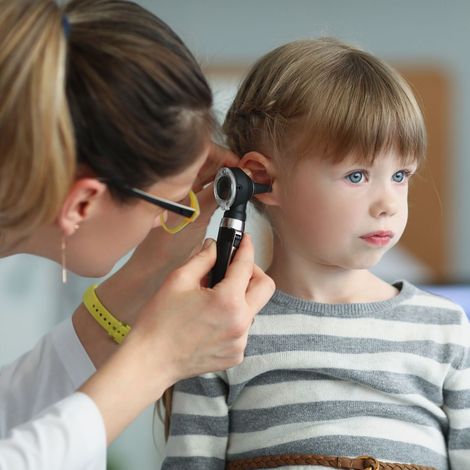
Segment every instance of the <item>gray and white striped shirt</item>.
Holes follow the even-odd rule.
[[[449,300],[425,292],[405,281],[394,284],[401,290],[396,297],[382,302],[332,305],[305,301],[277,291],[257,317],[251,329],[245,359],[241,365],[216,374],[209,374],[180,382],[175,386],[170,434],[163,469],[223,469],[226,461],[241,458],[290,453],[319,454],[348,456],[371,455],[381,460],[434,466],[440,470],[470,470],[470,326],[463,310]]]

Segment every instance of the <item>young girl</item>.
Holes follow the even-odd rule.
[[[217,469],[272,468],[305,465],[311,468],[399,469],[432,467],[441,470],[470,469],[470,329],[463,310],[446,299],[426,293],[404,280],[390,285],[369,271],[400,238],[406,226],[408,184],[425,154],[425,131],[422,115],[408,85],[395,71],[374,56],[332,39],[297,41],[270,52],[256,63],[243,83],[226,118],[225,129],[231,149],[243,157],[240,164],[257,182],[272,184],[273,192],[257,196],[257,205],[272,224],[274,236],[273,261],[267,272],[276,281],[277,291],[253,323],[243,364],[228,370],[183,381],[175,386],[165,468]]]

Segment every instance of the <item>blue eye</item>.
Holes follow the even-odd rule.
[[[401,170],[397,172],[392,176],[393,181],[399,183],[403,182],[409,175],[409,173],[408,172],[404,170]]]
[[[358,184],[362,182],[365,176],[363,171],[356,171],[346,176],[346,179],[350,182],[354,184]]]

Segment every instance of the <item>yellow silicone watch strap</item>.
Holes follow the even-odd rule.
[[[131,329],[130,325],[122,322],[113,316],[102,304],[98,298],[95,291],[97,285],[91,285],[85,292],[83,296],[83,302],[87,310],[112,338],[116,343],[120,344],[124,339]]]

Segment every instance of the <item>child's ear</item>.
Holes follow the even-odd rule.
[[[95,207],[102,201],[102,197],[106,190],[106,185],[94,178],[82,178],[75,181],[72,185],[64,201],[60,212],[56,220],[64,235],[67,236],[73,234],[81,222],[88,218]]]
[[[247,173],[254,182],[262,184],[270,185],[272,189],[271,192],[259,194],[254,196],[259,201],[268,206],[275,206],[279,205],[278,200],[278,188],[276,174],[276,169],[272,159],[258,152],[251,151],[244,155],[240,160],[239,167]]]

